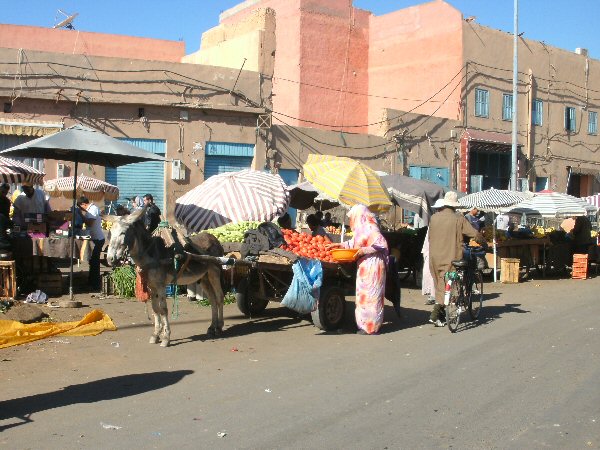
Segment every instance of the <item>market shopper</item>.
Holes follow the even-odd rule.
[[[452,269],[452,261],[463,259],[463,246],[464,238],[474,239],[482,245],[487,245],[482,235],[472,227],[462,214],[457,214],[455,209],[460,206],[456,192],[449,191],[445,195],[443,205],[440,211],[432,216],[429,227],[429,254],[430,268],[434,281],[436,303],[432,311],[429,322],[437,326],[444,326],[444,318],[440,319],[444,309],[445,274]]]
[[[594,244],[594,240],[591,235],[592,227],[590,220],[585,216],[579,216],[573,219],[575,222],[573,228],[568,235],[571,237],[571,245],[573,253],[578,254],[588,254],[590,247]]]
[[[102,220],[99,208],[94,204],[85,196],[81,196],[77,203],[84,222],[89,230],[91,239],[93,246],[89,261],[88,283],[90,290],[97,292],[101,290],[100,261],[100,257],[105,241],[104,234],[102,228]]]
[[[144,207],[146,208],[145,214],[143,219],[145,227],[149,232],[153,232],[157,228],[160,221],[160,216],[161,212],[154,202],[152,194],[147,193],[143,199],[144,203]]]
[[[22,193],[16,197],[13,203],[14,211],[13,220],[16,225],[22,226],[26,225],[25,217],[29,214],[46,214],[52,211],[47,199],[43,191],[37,188],[34,188],[32,183],[28,182],[22,182]]]
[[[4,215],[8,219],[10,216],[10,211],[12,203],[10,199],[8,198],[8,194],[10,190],[10,185],[7,183],[2,183],[0,186],[0,214]]]
[[[356,304],[355,316],[358,329],[357,334],[378,334],[383,321],[384,309],[384,299],[386,279],[386,268],[388,256],[388,249],[387,242],[381,233],[377,225],[374,214],[364,205],[359,204],[352,207],[348,213],[349,224],[353,232],[353,238],[346,242],[327,245],[327,248],[357,248],[357,267],[355,300]]]
[[[429,227],[427,231],[421,252],[423,256],[422,280],[421,284],[422,294],[429,296],[425,303],[427,305],[433,305],[436,303],[435,296],[434,280],[429,265]],[[444,199],[438,199],[432,206],[434,213],[444,206]]]

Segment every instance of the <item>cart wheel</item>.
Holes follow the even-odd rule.
[[[256,315],[265,310],[268,304],[268,299],[260,299],[253,296],[250,293],[248,278],[245,278],[240,281],[236,290],[236,303],[240,312],[246,316]]]
[[[344,321],[345,305],[345,298],[343,290],[337,287],[330,287],[323,290],[321,293],[317,309],[311,313],[312,318],[314,325],[320,329],[329,331],[337,329],[341,327]]]

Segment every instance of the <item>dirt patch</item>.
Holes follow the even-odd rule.
[[[5,314],[0,315],[0,319],[16,321],[24,323],[32,323],[41,321],[49,318],[49,315],[39,306],[32,304],[28,304],[17,302],[13,302]]]

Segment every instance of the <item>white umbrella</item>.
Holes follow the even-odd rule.
[[[77,198],[82,195],[93,201],[104,200],[116,200],[119,196],[119,188],[104,181],[83,175],[77,176],[77,185],[75,190],[74,185],[75,180],[73,176],[56,178],[44,182],[43,189],[52,197],[64,197],[72,200],[74,194]]]
[[[175,211],[175,218],[191,231],[200,231],[221,226],[230,223],[235,223],[245,221],[270,221],[286,212],[288,208],[290,195],[282,178],[278,175],[252,170],[244,170],[236,172],[228,172],[210,177],[203,183],[176,200]]]
[[[0,157],[0,182],[3,182],[11,184],[18,183],[25,181],[31,182],[33,184],[41,184],[45,174],[42,172],[22,162],[11,159],[10,158]]]
[[[537,192],[533,197],[503,210],[506,212],[518,214],[538,215],[544,218],[563,218],[575,216],[583,216],[588,214],[588,208],[595,208],[591,205],[586,205],[574,197],[565,194],[549,191]]]

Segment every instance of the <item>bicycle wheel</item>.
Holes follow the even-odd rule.
[[[473,320],[477,320],[480,314],[482,306],[483,298],[483,281],[482,274],[480,270],[475,270],[473,275],[471,287],[469,294],[469,300],[468,307],[470,318]]]
[[[446,314],[446,322],[450,331],[454,333],[457,329],[460,322],[460,316],[462,311],[464,311],[462,306],[463,300],[461,293],[460,284],[460,280],[456,280],[452,282],[450,294],[449,304],[445,306]]]

